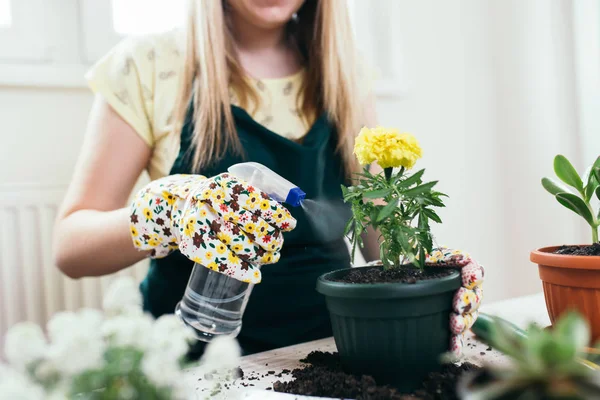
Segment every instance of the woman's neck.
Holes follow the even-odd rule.
[[[233,31],[234,39],[238,48],[243,51],[254,52],[281,50],[287,48],[286,35],[286,31],[284,26],[282,27],[270,29],[261,28],[251,24],[235,14],[231,14],[231,20]]]
[[[248,75],[257,79],[279,78],[291,75],[299,71],[301,67],[300,58],[295,49],[289,44],[285,26],[275,29],[264,29],[250,24],[242,18],[234,14],[231,21],[237,56],[241,65]]]

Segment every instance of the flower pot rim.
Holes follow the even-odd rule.
[[[328,279],[333,276],[342,274],[355,268],[344,268],[323,274],[317,279],[317,291],[323,295],[332,297],[355,298],[384,299],[387,298],[409,298],[429,296],[445,292],[457,290],[461,285],[461,276],[459,272],[455,270],[445,277],[419,281],[413,284],[398,282],[372,283],[349,283],[332,281]],[[380,268],[377,266],[365,266],[357,268]]]
[[[549,246],[535,250],[530,253],[530,259],[532,262],[542,266],[547,266],[560,268],[577,269],[600,270],[600,256],[589,256],[561,254],[552,253],[563,246]],[[590,246],[588,245],[573,245],[576,246]]]

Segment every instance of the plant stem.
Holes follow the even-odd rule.
[[[393,168],[389,167],[390,168],[385,168],[384,171],[385,176],[386,180],[387,181],[389,182],[392,176],[393,170]]]
[[[593,227],[592,228],[592,244],[599,242],[598,232],[598,228],[599,227],[595,226]]]

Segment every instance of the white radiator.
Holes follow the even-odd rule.
[[[63,275],[53,263],[52,256],[52,231],[57,211],[66,189],[66,185],[17,184],[19,185],[0,185],[0,359],[2,359],[3,336],[7,328],[20,321],[31,321],[44,326],[51,315],[62,310],[74,310],[84,307],[100,308],[103,293],[113,276],[73,280]],[[141,281],[147,270],[147,262],[143,261],[117,274],[130,275]]]

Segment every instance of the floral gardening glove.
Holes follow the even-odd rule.
[[[484,268],[480,265],[466,253],[459,250],[454,250],[444,247],[440,247],[433,250],[426,258],[426,265],[432,267],[442,267],[459,269],[462,277],[462,286],[455,294],[453,301],[453,311],[450,317],[450,328],[452,335],[450,346],[450,351],[457,356],[461,355],[464,342],[464,333],[471,328],[478,316],[478,309],[482,300],[482,286],[484,279]]]
[[[225,173],[208,179],[199,175],[173,175],[152,182],[139,192],[131,205],[130,226],[134,246],[140,250],[151,250],[151,258],[163,258],[177,249],[189,259],[206,267],[244,282],[257,283],[261,281],[260,265],[277,263],[284,240],[282,234],[295,228],[296,222],[287,209],[259,190]]]

